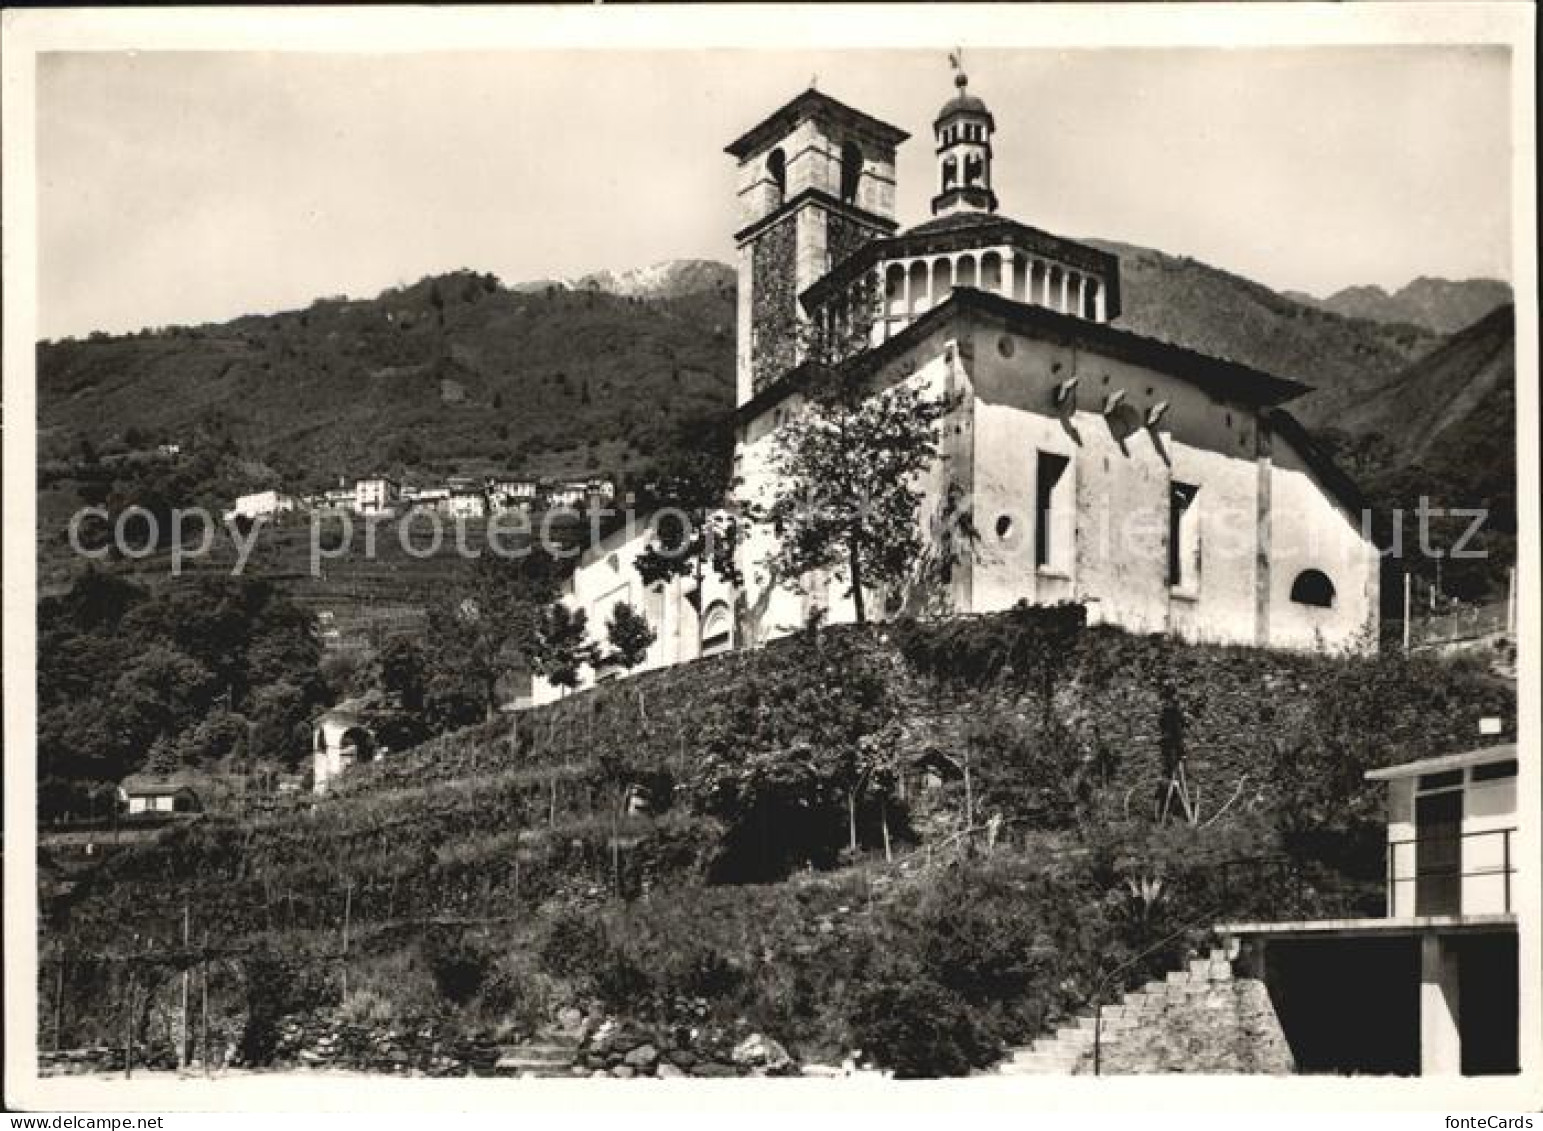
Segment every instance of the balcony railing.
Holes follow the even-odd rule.
[[[1387,842],[1387,916],[1512,913],[1512,878],[1516,873],[1512,843],[1515,827],[1509,827],[1433,837],[1427,836]]]

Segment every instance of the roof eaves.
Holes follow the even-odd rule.
[[[1366,771],[1364,776],[1367,780],[1380,781],[1396,780],[1436,772],[1517,759],[1517,743],[1506,743],[1477,749],[1427,758],[1387,767]]]

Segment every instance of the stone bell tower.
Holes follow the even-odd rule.
[[[742,405],[801,361],[799,329],[804,318],[797,297],[836,264],[869,241],[895,231],[895,149],[909,134],[811,88],[799,95],[725,148],[739,164],[740,229],[734,234],[738,249],[737,404]]]
[[[992,139],[994,119],[982,100],[968,93],[968,79],[957,54],[951,60],[957,72],[954,81],[958,92],[940,110],[934,124],[938,158],[938,192],[932,200],[933,214],[940,216],[960,212],[995,212],[999,206],[991,185]]]

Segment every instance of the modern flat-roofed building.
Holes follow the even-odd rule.
[[[1519,1041],[1517,893],[1521,884],[1537,884],[1535,865],[1518,857],[1517,745],[1502,744],[1371,770],[1366,778],[1388,785],[1385,914],[1375,917],[1220,924],[1217,933],[1235,941],[1245,964],[1265,980],[1300,1070],[1434,1075],[1514,1073],[1518,1070]]]

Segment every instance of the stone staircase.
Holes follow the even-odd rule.
[[[578,1047],[577,1038],[567,1033],[551,1031],[538,1032],[531,1040],[515,1046],[505,1047],[492,1066],[491,1074],[500,1077],[542,1078],[568,1077],[583,1072],[575,1069]]]
[[[1142,1029],[1155,1023],[1171,1006],[1233,979],[1232,965],[1225,948],[1214,948],[1204,957],[1191,960],[1185,969],[1169,972],[1165,979],[1152,981],[1102,1009],[1102,1051],[1135,1039]],[[1033,1041],[1027,1047],[1015,1049],[995,1069],[1003,1075],[1067,1075],[1092,1073],[1096,1018],[1091,1008],[1050,1035]]]

